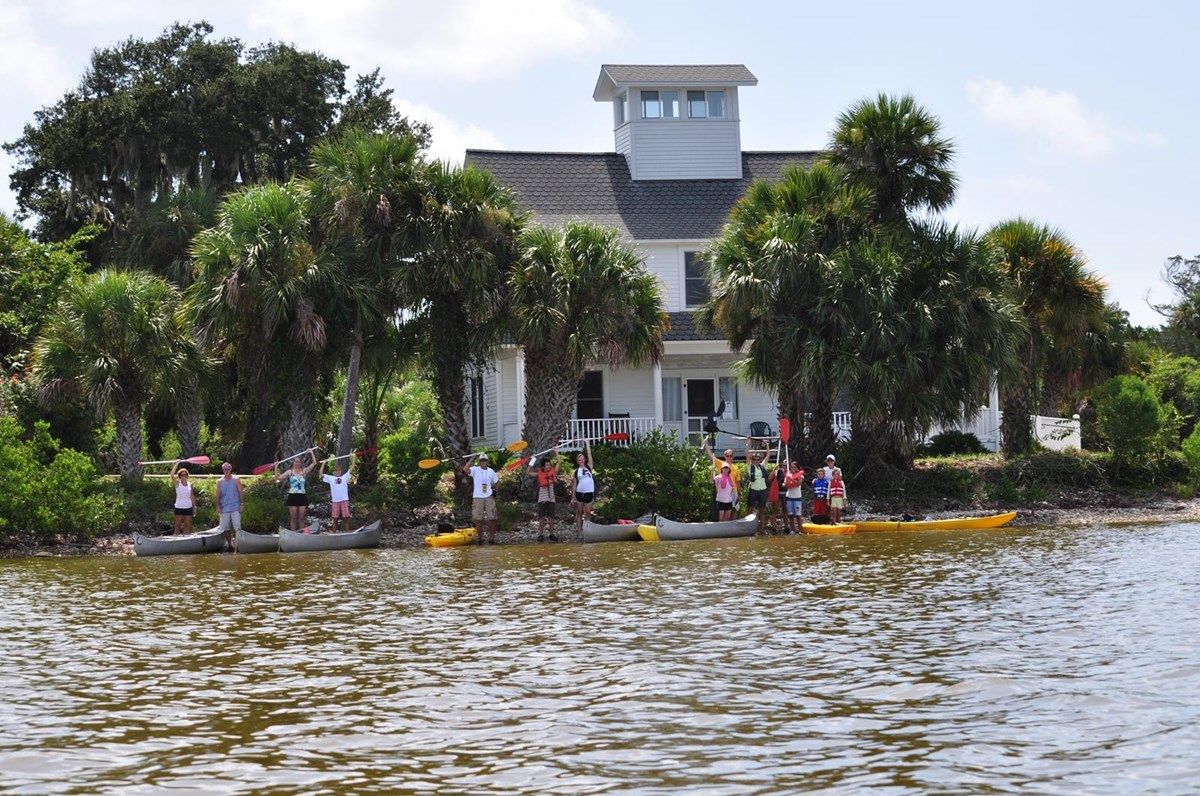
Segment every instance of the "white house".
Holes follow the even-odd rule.
[[[620,229],[644,256],[646,267],[659,277],[672,324],[659,365],[614,370],[597,364],[582,381],[572,424],[564,436],[594,436],[618,431],[645,432],[658,427],[696,441],[705,419],[723,399],[726,406],[720,427],[734,433],[747,434],[755,422],[776,428],[779,415],[774,394],[733,378],[730,365],[740,358],[720,335],[698,332],[691,311],[708,298],[708,284],[697,252],[720,230],[734,204],[754,180],[777,179],[788,163],[811,164],[818,151],[749,152],[741,149],[739,89],[756,85],[758,79],[743,65],[603,65],[593,92],[594,100],[612,104],[614,152],[585,153],[467,150],[465,162],[490,170],[543,225],[584,218]],[[516,346],[500,349],[491,369],[470,378],[471,434],[477,443],[503,444],[520,438],[524,419],[524,353]],[[981,416],[977,435],[999,440],[995,395]],[[834,426],[848,430],[848,415],[833,418]]]

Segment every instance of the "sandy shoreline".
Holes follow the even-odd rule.
[[[1171,522],[1200,522],[1200,499],[1182,500],[1159,497],[1126,501],[1127,505],[1083,506],[1060,507],[1048,503],[1015,508],[1019,516],[1005,528],[1053,526],[1076,527],[1095,525],[1150,525]],[[468,512],[456,513],[454,522],[444,507],[432,506],[422,510],[397,512],[385,516],[381,549],[410,549],[424,546],[424,537],[435,532],[439,522],[452,522],[457,528],[469,525]],[[133,533],[129,531],[100,536],[89,542],[63,541],[56,544],[15,544],[0,550],[0,558],[81,556],[133,556]],[[497,533],[497,544],[536,544],[538,525],[532,517],[525,517],[514,529]],[[923,515],[934,518],[986,515],[1014,509],[990,506],[986,508],[962,509],[934,512]],[[579,543],[572,521],[560,519],[557,526],[560,543]],[[865,520],[896,520],[896,513],[871,512],[866,504],[852,519]],[[314,506],[316,516],[323,517],[320,506]]]

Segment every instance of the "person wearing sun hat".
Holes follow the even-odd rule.
[[[472,520],[477,533],[478,544],[485,544],[484,532],[488,530],[489,538],[488,543],[495,545],[495,538],[498,527],[498,515],[494,497],[494,489],[498,479],[496,472],[491,468],[489,456],[485,453],[475,458],[476,464],[468,467],[467,472],[473,482]]]

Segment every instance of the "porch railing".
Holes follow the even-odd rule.
[[[628,434],[628,440],[607,443],[623,447],[627,446],[650,435],[658,426],[653,417],[633,417],[625,418],[574,419],[569,420],[564,440],[600,439],[615,434]]]

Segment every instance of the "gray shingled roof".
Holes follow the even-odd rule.
[[[634,240],[685,240],[713,238],[719,231],[733,206],[754,179],[777,179],[787,163],[811,164],[819,152],[743,152],[743,179],[679,180],[631,180],[625,157],[617,153],[561,153],[467,150],[466,162],[491,171],[542,224],[555,225],[574,219],[585,219],[614,226]]]
[[[642,84],[695,82],[700,83],[718,83],[729,85],[757,84],[757,79],[744,64],[709,65],[642,65],[606,64],[601,67],[616,84]]]
[[[665,335],[664,340],[669,341],[714,340],[725,340],[724,336],[718,332],[701,332],[696,328],[693,311],[683,311],[669,313],[671,325],[670,331]]]

